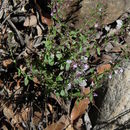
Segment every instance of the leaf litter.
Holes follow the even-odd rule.
[[[45,2],[36,0],[30,1],[26,0],[20,1],[13,0],[12,2],[7,0],[0,0],[0,22],[1,20],[0,29],[0,118],[0,128],[7,129],[18,129],[20,130],[33,128],[34,129],[56,130],[60,130],[64,129],[68,130],[81,129],[85,129],[89,130],[91,126],[91,122],[88,115],[89,111],[89,106],[91,110],[91,105],[94,101],[91,91],[96,89],[93,87],[96,83],[96,80],[99,75],[112,71],[113,67],[116,63],[119,57],[125,56],[124,52],[127,47],[125,47],[128,38],[126,38],[129,28],[129,21],[128,19],[129,13],[124,15],[115,21],[116,23],[115,29],[111,27],[111,23],[104,26],[108,27],[98,27],[96,24],[94,28],[90,28],[90,32],[94,29],[94,33],[88,33],[88,39],[87,39],[90,48],[90,52],[85,55],[86,58],[74,60],[67,60],[65,61],[72,61],[65,65],[66,72],[64,73],[65,79],[71,69],[77,72],[81,72],[75,75],[75,79],[78,79],[75,84],[70,80],[71,81],[69,89],[62,89],[58,94],[54,91],[48,96],[45,91],[43,79],[48,77],[40,77],[40,72],[35,70],[39,66],[43,67],[40,63],[34,68],[29,62],[29,60],[33,62],[36,61],[38,64],[37,57],[40,57],[40,61],[42,61],[43,57],[40,53],[41,52],[45,53],[44,45],[42,43],[49,31],[51,27],[55,26],[59,29],[61,25],[54,20],[52,16],[49,5],[51,1]],[[64,42],[65,46],[60,50],[58,50],[55,57],[57,61],[62,59],[63,55],[66,58],[61,52],[70,47],[74,51],[73,46]],[[62,72],[57,79],[57,82],[63,82]],[[76,39],[77,35],[73,32],[70,32],[72,36],[70,40]],[[65,98],[65,96],[74,91],[76,91],[75,95]],[[56,36],[54,40],[58,42],[60,41],[58,38],[59,34],[57,32],[56,35],[54,29],[54,33]],[[53,62],[53,54],[49,61],[51,65],[57,66]],[[60,5],[57,3],[53,8],[53,14]],[[76,84],[79,88],[80,92],[73,89]],[[81,79],[84,74],[87,79]],[[51,48],[50,43],[48,43],[48,49]],[[64,35],[65,31],[64,28],[60,30],[62,30]],[[80,37],[84,43],[83,36]],[[57,68],[54,68],[56,72],[57,75]],[[83,68],[83,70],[78,70],[79,68]],[[80,94],[82,98],[77,97]],[[86,127],[81,127],[86,124]],[[58,49],[58,46],[54,47]],[[48,58],[48,55],[45,57]],[[58,95],[60,92],[60,96]]]

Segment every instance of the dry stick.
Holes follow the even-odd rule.
[[[103,126],[98,126],[100,127],[96,130],[101,130],[99,129],[104,128],[113,122],[125,115],[129,113],[130,113],[130,109],[126,110],[123,112],[112,118],[104,122],[103,120],[99,125],[102,123]]]
[[[23,46],[25,45],[24,41],[21,35],[18,30],[10,19],[7,19],[7,21],[9,24],[14,30],[16,32],[18,36],[20,41],[20,45]]]

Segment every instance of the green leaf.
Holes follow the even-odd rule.
[[[61,95],[57,92],[58,93],[55,93],[57,98]]]
[[[63,90],[61,90],[60,94],[63,98],[65,95],[65,91]]]
[[[29,82],[27,74],[26,77],[24,79],[24,85],[27,86]]]
[[[57,52],[56,56],[58,59],[59,61],[62,57],[62,53],[58,52]]]
[[[18,69],[18,76],[21,76],[21,69]]]
[[[62,64],[60,67],[60,70],[64,70],[64,66]]]
[[[49,40],[48,40],[44,41],[44,42],[46,49],[50,50],[52,47],[52,42]]]
[[[48,61],[49,65],[52,66],[54,65],[54,59],[53,61],[52,59]]]
[[[90,71],[90,73],[94,73],[94,68],[91,68]]]
[[[93,102],[93,92],[91,90],[89,97],[90,102]]]
[[[100,48],[98,46],[97,50],[97,54],[100,55],[101,53],[100,52]]]
[[[66,66],[65,70],[66,69],[67,72],[70,68],[70,63],[67,63]]]
[[[81,96],[81,92],[76,92],[71,95],[74,97],[80,97]]]
[[[54,54],[51,54],[51,56],[48,56],[48,64],[52,66],[54,65]]]
[[[74,79],[74,83],[77,84],[79,83],[78,79]]]
[[[89,57],[90,57],[90,51],[88,49],[86,52],[86,56]]]
[[[57,75],[56,81],[63,81],[63,78],[59,75],[58,77]]]

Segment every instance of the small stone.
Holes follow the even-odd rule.
[[[110,26],[106,26],[105,29],[107,32],[110,30]]]
[[[108,52],[111,50],[112,50],[113,47],[111,43],[108,43],[106,47],[105,46],[105,51]]]
[[[102,37],[103,31],[102,33],[101,31],[96,34],[96,39],[100,39],[101,35]]]
[[[117,26],[116,27],[118,30],[122,27],[123,23],[123,22],[124,21],[120,20],[115,21],[117,22]]]

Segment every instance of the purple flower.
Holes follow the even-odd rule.
[[[122,72],[124,71],[121,67],[120,72],[120,73],[124,73]]]
[[[73,63],[72,62],[72,60],[67,60],[66,62],[69,64]]]
[[[92,95],[95,97],[99,96],[95,93]]]
[[[73,65],[73,69],[76,69],[78,65],[77,64],[77,63]]]
[[[80,77],[82,73],[83,72],[77,71],[76,73],[76,77]]]
[[[83,59],[86,63],[88,59],[88,57],[84,56]]]
[[[84,71],[85,71],[89,69],[89,65],[87,64],[85,64],[83,70]]]

